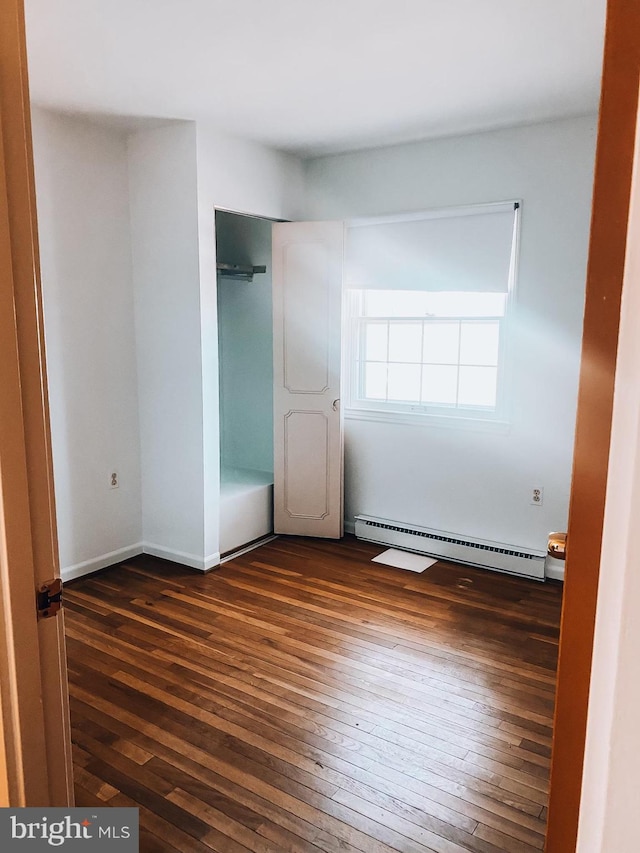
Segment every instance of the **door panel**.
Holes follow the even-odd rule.
[[[321,411],[289,411],[285,417],[284,448],[284,465],[285,511],[289,518],[323,519],[329,514],[330,494],[330,484],[328,475],[329,439],[329,424],[326,414]],[[313,489],[308,488],[309,479],[317,486]],[[313,455],[308,452],[309,446],[314,448]]]
[[[302,393],[323,394],[329,386],[330,357],[329,346],[330,314],[330,271],[325,245],[304,243],[283,246],[282,306],[283,310],[282,330],[283,338],[284,386],[291,394]]]
[[[34,590],[44,582],[59,576],[49,428],[41,290],[40,286],[23,5],[21,0],[4,0],[0,4],[0,238],[0,385],[4,391],[0,423],[0,687],[5,745],[0,758],[0,804],[16,806],[69,806],[73,801],[67,683],[62,616],[37,621]]]
[[[342,418],[339,405],[341,376],[341,323],[344,228],[342,223],[330,222],[280,223],[273,226],[274,377],[274,528],[276,533],[338,538],[342,536],[343,526],[342,474],[343,440]]]

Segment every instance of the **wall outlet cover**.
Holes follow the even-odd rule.
[[[542,506],[544,499],[544,488],[540,486],[535,486],[531,488],[530,501],[531,505],[538,506]]]

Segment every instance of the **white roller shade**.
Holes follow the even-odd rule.
[[[346,266],[346,287],[358,289],[507,292],[509,283],[517,204],[510,202],[461,209],[365,220],[349,224],[347,235]]]

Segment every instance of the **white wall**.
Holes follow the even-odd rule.
[[[532,548],[545,549],[548,531],[566,529],[575,415],[595,142],[596,118],[587,117],[557,122],[315,159],[306,168],[307,215],[311,218],[335,219],[513,199],[523,199],[519,283],[511,359],[515,376],[512,391],[511,429],[508,434],[346,420],[346,516],[363,513]],[[530,506],[529,497],[532,486],[544,486],[544,506]]]
[[[637,661],[640,644],[640,621],[637,616],[640,603],[640,527],[637,520],[640,515],[640,126],[636,139],[636,156],[629,225],[617,363],[611,443],[596,620],[578,840],[578,853],[635,853],[638,848],[637,810],[640,799],[640,777],[638,773],[638,756],[640,752],[640,668]]]
[[[302,196],[302,166],[298,159],[227,135],[212,127],[178,122],[124,135],[126,131],[35,109],[34,138],[52,424],[61,563],[67,577],[86,573],[144,549],[202,569],[218,562],[219,428],[214,209],[215,205],[275,218],[296,217]],[[118,470],[121,488],[109,490],[109,473]]]
[[[33,133],[51,419],[51,426],[61,568],[66,578],[112,563],[138,550],[141,537],[140,476],[136,361],[135,357],[129,227],[126,141],[123,133],[37,109],[33,112]],[[109,489],[109,474],[115,470],[119,474],[120,488]]]
[[[132,134],[129,139],[130,208],[139,392],[144,550],[199,568],[205,568],[203,503],[204,497],[203,450],[202,358],[200,335],[200,298],[195,124],[186,122]]]

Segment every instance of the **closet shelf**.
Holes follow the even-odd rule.
[[[218,275],[243,281],[252,282],[254,274],[261,274],[266,273],[266,265],[244,265],[221,263],[217,263],[217,271]]]

